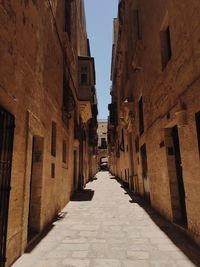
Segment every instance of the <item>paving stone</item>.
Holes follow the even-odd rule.
[[[133,252],[136,251],[134,252],[139,251],[150,251],[156,248],[152,247],[154,246],[150,246],[147,244],[132,244],[132,246],[130,248]]]
[[[149,258],[149,253],[144,251],[127,251],[127,254],[128,258],[141,260],[145,260]]]
[[[62,261],[62,266],[67,267],[90,267],[90,261],[88,260],[71,259],[70,259],[64,259],[66,260]],[[57,266],[55,266],[53,267],[57,267],[59,266],[60,267],[59,265]],[[48,267],[50,266],[46,266],[44,267]]]
[[[37,252],[41,254],[41,253],[45,254],[44,253],[48,252],[53,249],[56,248],[57,244],[61,243],[57,241],[56,243],[56,241],[52,242],[48,242],[45,240],[44,240],[38,244],[34,249],[32,252],[33,254],[37,253]]]
[[[97,259],[93,261],[92,266],[93,267],[121,267],[121,264],[119,260],[111,259]]]
[[[162,260],[161,260],[158,258],[157,260],[151,261],[150,262],[150,266],[153,267],[177,267],[177,264],[174,262],[168,259]]]
[[[149,246],[151,246],[150,240],[148,239],[143,238],[139,237],[135,238],[129,237],[129,241],[130,243],[135,245],[136,246],[141,245],[145,245],[145,244]]]
[[[62,240],[62,243],[67,243],[71,244],[76,243],[86,243],[87,241],[87,239],[85,238],[73,238],[75,239],[69,238],[64,238],[66,239]]]
[[[72,252],[70,251],[65,251],[67,250],[64,251],[60,249],[54,249],[56,250],[52,250],[51,253],[48,253],[44,255],[45,258],[50,259],[66,259],[64,258],[68,257],[70,258],[72,254]]]
[[[111,248],[109,249],[108,258],[115,259],[119,259],[121,261],[126,259],[127,258],[126,251],[125,249],[119,248]]]
[[[70,251],[84,251],[88,250],[89,246],[89,244],[84,244],[74,243],[70,243],[72,244],[66,243],[68,244],[62,244],[57,247],[57,250]]]
[[[99,227],[98,225],[92,225],[88,224],[90,225],[76,225],[72,226],[71,230],[72,229],[73,230],[77,230],[82,231],[80,230],[87,231],[97,231]]]
[[[87,258],[88,256],[88,251],[76,251],[72,253],[72,258]]]
[[[39,261],[37,260],[42,259],[40,258],[38,259],[38,258],[34,257],[31,255],[24,254],[23,257],[19,258],[14,264],[15,267],[28,267],[26,266],[30,267],[34,266],[35,263]]]
[[[150,238],[150,242],[153,244],[166,244],[171,245],[173,242],[167,238],[163,237],[165,238],[161,237],[163,238],[159,238],[153,237],[154,238]]]
[[[82,237],[96,237],[98,233],[97,232],[87,231],[82,231],[78,234]]]
[[[108,242],[104,239],[97,238],[93,238],[93,240],[92,238],[90,242],[93,243],[104,243]]]
[[[59,260],[51,259],[46,259],[48,260],[43,260],[39,261],[33,265],[35,266],[33,267],[48,267],[46,266],[50,267],[53,267],[60,266],[60,262]]]
[[[178,253],[179,250],[175,245],[171,244],[157,244],[158,249],[161,251],[177,251]]]
[[[91,246],[89,254],[89,257],[94,258],[106,258],[108,251],[108,246],[105,244],[98,243],[98,244],[93,243]]]
[[[125,260],[127,261],[123,261],[123,265],[121,266],[126,267],[150,267],[149,263],[147,262],[149,261],[139,260],[131,261],[129,260]]]
[[[182,267],[191,267],[200,266],[200,262],[196,264],[194,263],[188,262],[188,260],[179,260],[178,259],[177,266]]]

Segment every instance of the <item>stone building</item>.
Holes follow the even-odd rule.
[[[106,150],[107,146],[107,120],[98,120],[98,126],[97,130],[98,138],[98,147],[101,148],[105,148]]]
[[[102,120],[98,120],[98,126],[97,130],[98,140],[98,165],[99,165],[104,162],[107,162],[108,160],[108,156],[107,141],[108,143],[107,136],[107,128],[108,124],[107,120],[106,120],[100,119]]]
[[[40,232],[46,227],[68,202],[73,191],[82,187],[97,170],[96,160],[97,148],[97,105],[95,87],[95,76],[94,59],[90,56],[89,42],[86,31],[84,8],[84,0],[22,1],[8,1],[0,1],[0,55],[1,59],[0,70],[0,267],[9,266],[17,259]]]
[[[156,210],[168,219],[180,225],[200,244],[200,202],[199,198],[200,190],[200,90],[200,44],[199,40],[200,28],[200,1],[182,1],[168,0],[164,1],[152,0],[148,1],[126,0],[120,0],[118,18],[114,19],[114,29],[112,67],[111,75],[112,79],[112,102],[109,106],[110,113],[108,125],[109,137],[110,168],[114,174],[120,177],[135,193],[144,196]]]

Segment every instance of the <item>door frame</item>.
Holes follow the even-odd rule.
[[[150,200],[150,195],[149,182],[148,173],[148,169],[147,154],[146,143],[144,143],[140,148],[141,159],[142,175],[144,190],[144,196],[149,202]]]
[[[187,227],[187,213],[185,197],[185,190],[183,173],[181,160],[180,139],[179,135],[178,126],[176,125],[171,125],[170,127],[166,128],[165,129],[164,137],[165,141],[164,141],[166,148],[166,152],[167,166],[169,181],[169,189],[171,205],[172,215],[172,220],[176,223],[182,225],[183,227]],[[182,193],[180,192],[183,191]]]
[[[15,117],[9,112],[0,106],[0,267],[4,267],[7,260],[6,257],[7,233],[8,229],[9,202],[10,200],[11,180],[12,161],[13,153],[14,132],[15,124]]]
[[[183,178],[183,173],[181,157],[180,144],[178,129],[178,127],[177,125],[172,128],[172,135],[174,150],[175,161],[176,171],[177,180],[179,197],[180,206],[181,218],[181,222],[179,223],[183,223],[186,227],[187,223],[187,214],[185,198],[185,188]]]
[[[41,218],[42,196],[42,187],[43,169],[44,161],[43,163],[44,149],[44,137],[40,136],[33,136],[32,139],[32,146],[31,167],[30,179],[29,188],[29,203],[28,218],[27,239],[29,244],[38,234],[41,230]]]

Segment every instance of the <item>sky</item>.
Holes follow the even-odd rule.
[[[117,17],[118,0],[85,0],[85,6],[87,29],[87,33],[90,40],[91,56],[95,58],[96,76],[96,83],[98,103],[98,108],[99,112],[98,119],[107,119],[108,113],[108,105],[110,102],[110,88],[111,84],[110,77],[111,64],[112,44],[112,32],[113,18]]]

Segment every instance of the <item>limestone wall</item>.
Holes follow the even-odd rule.
[[[171,132],[173,127],[178,125],[178,135],[180,147],[181,165],[183,176],[183,185],[185,189],[185,202],[188,225],[183,227],[200,243],[200,213],[198,196],[200,192],[200,183],[199,178],[200,174],[199,153],[195,115],[200,109],[200,45],[199,41],[200,23],[200,3],[196,1],[159,1],[155,0],[143,1],[122,1],[122,18],[119,27],[118,56],[116,63],[116,74],[113,79],[113,102],[118,104],[118,114],[121,108],[121,103],[127,99],[134,102],[134,126],[132,137],[133,154],[130,156],[134,164],[133,176],[134,192],[144,195],[145,188],[142,162],[141,147],[146,144],[148,175],[151,205],[169,219],[175,222],[180,215],[180,207],[174,151]],[[165,67],[162,66],[162,53],[161,36],[162,32],[167,30],[169,26],[170,35],[171,55]],[[142,96],[143,102],[144,124],[144,132],[140,135],[139,128],[139,110],[138,103]],[[119,168],[118,174],[126,163],[128,159],[121,159],[122,165],[113,153],[112,160],[116,165],[113,169]],[[181,126],[178,116],[180,109],[185,115],[185,123]],[[138,24],[135,28],[136,21],[133,15],[136,10],[138,14]],[[135,147],[137,139],[139,150]],[[120,126],[119,114],[117,120]],[[116,143],[116,148],[119,137]]]
[[[34,197],[34,205],[39,206],[39,214],[37,224],[40,232],[68,202],[73,189],[73,177],[74,163],[73,159],[74,143],[74,116],[72,111],[68,125],[62,118],[63,84],[63,53],[61,46],[64,41],[64,1],[49,1],[53,4],[50,9],[48,1],[7,1],[0,2],[0,53],[1,57],[0,72],[0,105],[6,109],[15,116],[15,128],[11,185],[7,249],[7,267],[24,251],[27,243],[29,208],[31,189],[31,181],[33,137],[40,137],[44,141],[40,153],[40,172],[35,174],[42,176],[35,185],[37,196]],[[86,54],[87,50],[86,29],[79,16],[78,22],[75,23],[76,27],[71,38],[71,44],[74,48],[74,58],[79,54]],[[52,122],[56,122],[56,156],[51,155]],[[74,21],[78,18],[75,9],[84,14],[81,1],[75,1]],[[63,141],[66,141],[67,163],[63,162]],[[77,78],[75,66],[71,65],[73,78]],[[82,32],[78,45],[76,34]],[[54,175],[51,175],[54,167]],[[58,29],[60,41],[57,34]],[[55,20],[57,27],[56,31]]]

